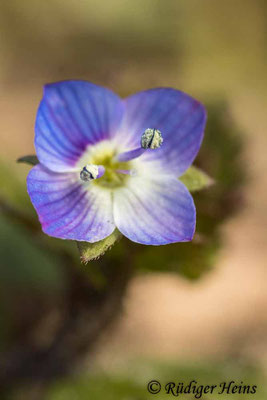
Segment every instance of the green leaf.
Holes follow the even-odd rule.
[[[214,183],[213,179],[201,170],[195,166],[191,166],[179,179],[183,182],[190,192],[193,192],[201,190],[206,188],[210,186]]]
[[[0,293],[9,288],[14,288],[14,294],[17,286],[22,289],[22,287],[34,289],[47,293],[47,289],[52,290],[61,290],[64,286],[64,277],[63,266],[57,253],[50,251],[42,245],[41,241],[36,240],[36,234],[32,234],[23,224],[12,221],[5,216],[0,215],[0,234],[1,238],[0,255],[1,262],[0,269]]]
[[[25,189],[25,183],[26,171],[20,171],[20,174],[18,174],[18,169],[15,165],[11,164],[6,164],[0,160],[0,183],[1,181],[0,190],[0,202],[8,202],[10,206],[15,206],[27,212],[31,213],[33,208],[30,203],[29,198]]]
[[[35,166],[36,165],[40,162],[39,161],[36,155],[26,155],[28,156],[24,156],[17,159],[17,162],[20,163],[24,163]]]
[[[113,246],[118,239],[122,236],[120,232],[116,229],[115,229],[113,233],[111,235],[104,239],[100,241],[94,243],[84,242],[77,242],[78,247],[80,254],[80,255],[82,262],[86,263],[90,261],[98,258],[104,254],[109,248]]]

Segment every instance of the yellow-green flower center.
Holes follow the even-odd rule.
[[[96,165],[100,165],[104,166],[105,170],[105,174],[99,179],[93,181],[94,184],[109,188],[114,188],[119,187],[125,184],[125,182],[129,177],[129,175],[117,172],[120,170],[130,170],[130,162],[120,162],[116,160],[116,154],[114,150],[110,152],[105,152],[101,154],[95,155],[92,159],[92,163]]]
[[[124,185],[127,180],[130,176],[129,174],[121,173],[118,171],[130,171],[131,167],[131,162],[122,162],[117,160],[117,156],[118,152],[117,147],[111,142],[107,141],[103,141],[89,147],[85,152],[76,165],[81,171],[87,165],[102,166],[106,169],[104,175],[97,179],[90,180],[90,184],[101,186],[101,187],[113,189]]]

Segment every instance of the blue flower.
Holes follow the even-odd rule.
[[[51,236],[82,241],[95,242],[105,238],[113,232],[115,228],[132,241],[144,244],[159,245],[176,242],[190,241],[194,235],[196,218],[194,202],[188,190],[178,179],[188,168],[196,157],[202,141],[206,118],[206,113],[203,105],[183,92],[169,88],[159,88],[143,91],[122,99],[109,90],[85,81],[64,81],[45,85],[43,98],[38,109],[35,128],[35,145],[38,158],[40,163],[31,170],[27,179],[28,192],[39,217],[44,232]]]

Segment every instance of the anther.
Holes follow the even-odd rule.
[[[100,178],[105,173],[105,169],[101,164],[100,166],[92,164],[86,164],[80,172],[80,179],[85,182]]]
[[[149,128],[145,130],[146,131],[142,134],[141,141],[141,147],[144,149],[156,149],[160,147],[162,145],[163,141],[162,135],[160,131],[157,129],[153,129]]]

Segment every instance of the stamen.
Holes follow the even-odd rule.
[[[120,154],[117,156],[117,160],[120,162],[126,162],[133,159],[137,158],[145,152],[146,150],[141,147],[140,148],[136,148],[130,151],[125,152]]]
[[[147,128],[141,137],[141,147],[133,149],[133,150],[122,153],[117,156],[117,160],[121,162],[125,162],[136,158],[140,156],[148,149],[153,149],[153,150],[158,148],[162,146],[163,140],[161,132],[159,130],[155,129]]]
[[[96,179],[98,179],[103,176],[105,172],[105,168],[101,165],[88,164],[83,167],[83,168],[80,172],[80,179],[85,182],[90,181]]]

